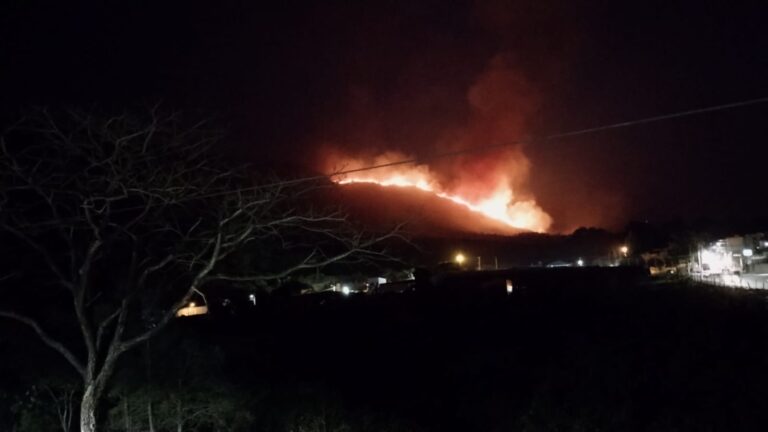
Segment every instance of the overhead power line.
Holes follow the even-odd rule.
[[[265,188],[309,181],[313,181],[400,165],[419,164],[429,160],[438,159],[472,153],[476,153],[498,149],[515,145],[550,141],[616,129],[652,123],[679,118],[692,116],[760,104],[768,102],[768,97],[747,100],[653,116],[644,118],[582,129],[551,134],[536,138],[520,139],[490,145],[468,147],[448,152],[441,152],[415,158],[406,159],[340,171],[334,173],[294,179],[257,186],[249,189]]]

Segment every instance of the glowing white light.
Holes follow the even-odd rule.
[[[351,291],[349,286],[345,285],[343,285],[341,291],[342,289],[342,294],[347,295],[349,295]]]
[[[727,253],[718,248],[707,248],[702,250],[700,254],[702,267],[702,271],[705,275],[710,274],[722,274],[724,270],[731,270],[733,262],[732,253]]]
[[[196,305],[196,303],[194,302],[190,302],[189,305],[190,308],[194,308]]]
[[[579,258],[577,261],[577,266],[581,267],[584,266],[584,262],[583,259]]]
[[[455,261],[460,265],[461,265],[465,262],[466,258],[465,257],[462,253],[458,253],[455,257]]]
[[[753,252],[752,249],[744,249],[742,252],[743,256],[748,257],[749,257],[753,256]]]
[[[511,280],[507,279],[506,282],[506,290],[507,294],[511,294],[513,291],[513,284]]]

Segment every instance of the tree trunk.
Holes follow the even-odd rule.
[[[66,408],[64,422],[64,432],[70,432],[72,424],[73,413],[76,407],[73,405],[75,392],[72,390],[66,395]]]
[[[146,352],[145,350],[146,360],[147,383],[151,389],[152,383],[152,365],[151,348],[150,341],[151,340],[147,339],[146,344]],[[148,424],[149,432],[155,432],[154,423],[153,407],[152,398],[152,392],[149,392],[149,395],[147,403],[147,410]]]
[[[81,432],[96,432],[96,406],[97,402],[96,387],[95,383],[90,383],[85,386],[85,390],[81,401],[80,414],[80,428]]]
[[[94,356],[89,355],[87,371],[84,381],[84,390],[80,410],[80,426],[81,432],[97,432],[97,413],[98,405],[101,401],[107,381],[112,377],[116,363],[121,351],[114,343],[109,349],[108,353],[99,371],[95,365],[96,361]],[[115,330],[117,338],[121,332],[124,324],[118,320],[117,328]]]
[[[183,432],[183,423],[182,410],[181,401],[177,399],[177,432]]]
[[[131,423],[128,406],[128,399],[127,395],[124,395],[123,400],[123,416],[125,432],[131,432],[132,428],[131,427]]]
[[[151,399],[150,399],[147,404],[147,410],[148,422],[149,432],[155,432],[154,424],[153,407]]]

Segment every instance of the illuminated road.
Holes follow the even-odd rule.
[[[754,273],[745,273],[747,274],[735,275],[714,275],[706,277],[702,277],[698,276],[693,278],[702,282],[716,285],[733,287],[737,288],[754,289],[768,289],[768,273],[752,274]]]

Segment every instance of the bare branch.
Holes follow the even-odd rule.
[[[399,237],[400,225],[398,227],[385,234],[363,242],[357,241],[342,252],[327,258],[316,261],[313,259],[320,253],[317,248],[312,250],[301,262],[283,270],[277,273],[253,275],[236,275],[218,274],[210,276],[208,280],[222,280],[244,282],[252,282],[282,279],[303,270],[319,268],[342,261],[354,255],[371,255],[385,257],[383,253],[370,249],[375,245],[391,238]]]
[[[5,230],[22,240],[42,257],[48,267],[58,279],[57,281],[68,288],[72,289],[72,281],[67,278],[56,263],[48,251],[42,245],[35,241],[29,236],[17,229],[5,223],[0,226]]]
[[[141,334],[120,344],[120,352],[129,350],[135,346],[142,343],[150,338],[169,323],[175,316],[176,312],[188,303],[193,294],[202,287],[206,280],[207,275],[212,271],[220,259],[219,255],[221,248],[221,232],[216,237],[214,248],[209,259],[204,267],[198,271],[189,287],[183,296],[176,301],[164,314],[155,326]]]
[[[153,273],[161,269],[170,263],[175,257],[174,255],[168,255],[157,264],[153,266],[147,267],[142,273],[137,283],[138,288],[142,288],[145,283],[147,278]]]
[[[95,340],[89,319],[86,312],[86,295],[89,287],[91,268],[95,256],[102,244],[101,240],[96,240],[89,247],[85,257],[83,263],[78,272],[80,279],[79,284],[73,287],[73,293],[74,307],[79,325],[88,353],[89,359],[87,373],[90,377],[93,373],[94,362],[90,360],[95,358],[98,353]]]
[[[15,320],[32,328],[45,344],[57,351],[72,365],[81,376],[85,376],[85,368],[73,353],[61,343],[46,333],[36,321],[26,316],[10,311],[0,310],[0,317],[4,317]]]
[[[100,348],[104,333],[106,329],[111,323],[113,321],[117,318],[119,314],[123,312],[123,308],[121,304],[121,307],[116,308],[116,310],[102,321],[99,325],[97,331],[96,342],[96,346],[97,352]]]

